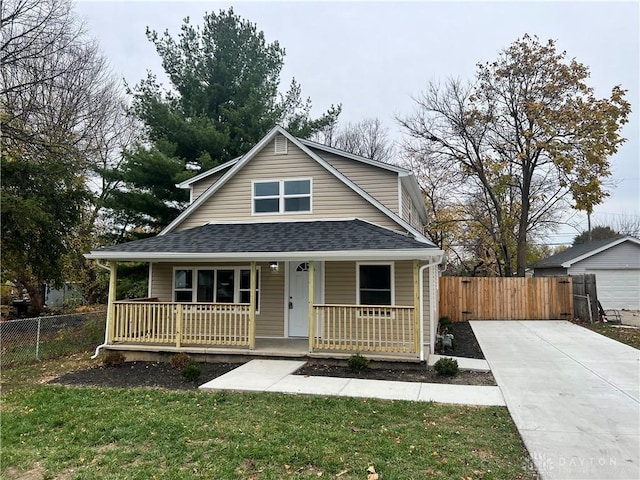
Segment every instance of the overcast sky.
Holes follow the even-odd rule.
[[[410,114],[415,106],[411,96],[418,96],[428,81],[450,78],[472,79],[478,62],[495,60],[499,52],[526,33],[537,36],[543,41],[555,39],[558,48],[590,68],[589,83],[600,97],[608,96],[612,87],[619,84],[627,90],[633,113],[623,132],[628,140],[612,160],[614,179],[617,184],[606,201],[595,209],[593,219],[595,223],[628,215],[640,216],[640,145],[639,134],[640,2],[403,2],[181,2],[147,1],[98,2],[84,0],[77,3],[77,12],[86,20],[89,31],[99,42],[114,71],[132,85],[145,77],[148,69],[161,76],[162,70],[157,53],[145,35],[145,27],[177,36],[183,18],[190,16],[192,24],[200,24],[205,13],[233,7],[237,14],[255,23],[270,42],[276,40],[287,50],[281,80],[284,89],[293,77],[302,85],[303,95],[311,97],[316,116],[333,104],[342,104],[341,122],[355,122],[368,117],[378,117],[387,126],[391,137],[399,139],[402,135],[394,118]],[[549,242],[570,242],[575,230],[568,227],[550,238]],[[585,216],[574,217],[585,227]]]

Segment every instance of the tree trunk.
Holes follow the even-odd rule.
[[[41,284],[43,283],[31,278],[27,279],[23,277],[18,280],[18,282],[22,287],[20,294],[22,295],[22,290],[26,290],[29,296],[30,304],[28,310],[29,314],[38,315],[42,312],[43,308],[43,302]]]
[[[523,168],[523,184],[521,194],[521,210],[518,228],[516,262],[516,275],[519,277],[524,277],[526,268],[527,229],[529,224],[530,198],[531,173],[528,168]]]

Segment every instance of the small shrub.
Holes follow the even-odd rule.
[[[369,361],[366,357],[361,355],[358,353],[351,356],[348,361],[348,365],[349,369],[355,372],[359,372],[364,370],[368,368]]]
[[[192,361],[182,370],[182,376],[188,381],[195,382],[200,378],[201,374],[201,368],[197,363]]]
[[[456,359],[445,357],[438,360],[434,365],[435,369],[439,375],[452,376],[456,376],[459,370],[458,364]]]
[[[183,352],[184,353],[179,353],[172,356],[170,360],[170,364],[177,369],[183,369],[188,366],[191,362],[191,358],[188,354]]]
[[[126,361],[126,357],[121,352],[113,351],[109,351],[105,356],[103,360],[103,364],[109,367],[115,367],[123,365]]]

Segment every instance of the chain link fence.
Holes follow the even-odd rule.
[[[106,318],[106,311],[96,311],[83,313],[30,318],[0,322],[0,368],[4,368],[36,362],[43,359],[52,358],[93,349],[98,345],[103,343]]]

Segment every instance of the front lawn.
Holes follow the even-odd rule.
[[[382,479],[535,479],[526,451],[506,408],[492,407],[471,407],[422,403],[256,393],[208,393],[137,388],[125,389],[67,387],[39,384],[34,374],[21,388],[14,384],[2,395],[1,474],[7,480],[21,478],[110,479],[256,479],[309,478],[367,479],[367,468],[373,466]],[[45,374],[59,370],[50,366]]]

